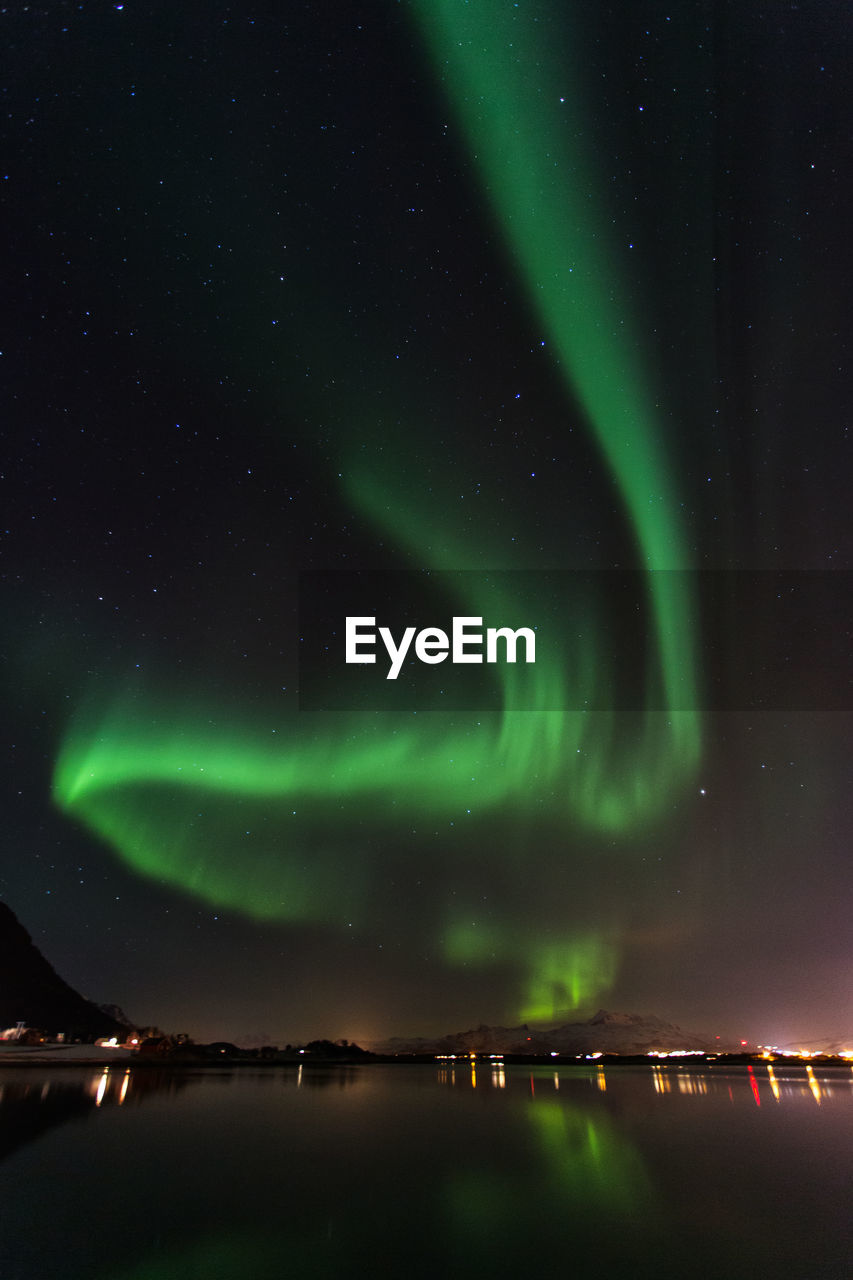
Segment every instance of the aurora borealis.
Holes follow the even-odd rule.
[[[160,5],[9,18],[16,50],[5,203],[13,222],[10,466],[6,474],[8,815],[12,850],[0,890],[74,985],[141,1018],[228,1038],[366,1037],[478,1023],[567,1019],[605,1004],[756,1035],[847,1024],[835,997],[814,1006],[817,975],[850,973],[837,927],[847,893],[845,779],[849,713],[716,708],[696,570],[849,569],[843,321],[840,22],[814,2],[778,27],[757,7],[506,3],[411,0],[404,4],[168,11]],[[419,626],[437,604],[465,615],[501,611],[541,625],[531,707],[514,705],[518,670],[500,668],[498,710],[321,711],[299,708],[299,573],[319,570],[423,573]],[[607,592],[612,570],[644,575],[635,626],[614,629]],[[761,655],[762,630],[733,610],[727,644]],[[638,654],[644,682],[639,706],[619,706],[618,684]],[[430,576],[457,574],[455,598],[441,600]],[[783,942],[814,938],[808,964]],[[566,636],[559,661],[547,645],[547,626]],[[563,597],[544,571],[567,571]]]

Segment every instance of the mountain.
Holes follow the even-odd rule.
[[[473,1052],[541,1055],[555,1052],[565,1055],[604,1053],[628,1055],[643,1054],[656,1050],[692,1049],[706,1051],[721,1051],[721,1042],[700,1033],[686,1032],[676,1025],[654,1016],[611,1012],[602,1009],[587,1021],[562,1025],[547,1031],[531,1029],[526,1025],[511,1028],[482,1025],[475,1029],[451,1034],[435,1039],[398,1037],[372,1044],[370,1048],[378,1054],[465,1054]]]
[[[117,1035],[124,1039],[127,1028],[113,1016],[81,996],[59,976],[33,943],[30,936],[7,905],[0,901],[0,1029],[11,1027],[20,1022],[51,1034],[64,1032],[67,1039],[91,1040],[97,1037]]]
[[[106,1004],[98,1003],[97,1007],[100,1012],[111,1018],[127,1030],[133,1029],[133,1024],[121,1008],[121,1007],[115,1004]]]

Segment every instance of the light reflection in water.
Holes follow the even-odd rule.
[[[652,1076],[654,1089],[656,1093],[661,1094],[667,1093],[671,1091],[671,1080],[663,1067],[655,1065],[652,1069]]]
[[[101,1107],[107,1087],[109,1076],[109,1068],[106,1068],[103,1073],[98,1083],[96,1095],[96,1106]]]
[[[525,1113],[539,1139],[543,1152],[547,1156],[551,1173],[560,1189],[573,1203],[586,1202],[613,1209],[636,1211],[651,1200],[650,1188],[642,1161],[632,1145],[618,1133],[606,1112],[590,1111],[570,1105],[563,1099],[540,1100],[526,1109]]]
[[[774,1073],[772,1065],[768,1064],[767,1071],[770,1082],[772,1092],[774,1097],[778,1103],[781,1099],[780,1090]]]
[[[751,1089],[755,1100],[756,1106],[761,1107],[760,1098],[757,1081],[751,1064],[748,1068],[748,1076]]]
[[[750,1150],[760,1150],[763,1130],[771,1136],[769,1176],[773,1184],[761,1223],[772,1222],[796,1175],[776,1160],[782,1127],[812,1153],[853,1109],[851,1072],[786,1063],[734,1066],[703,1071],[662,1064],[640,1068],[612,1066],[601,1065],[515,1067],[465,1056],[452,1071],[449,1062],[422,1069],[362,1068],[358,1078],[377,1087],[325,1099],[331,1109],[309,1106],[305,1092],[296,1097],[297,1070],[234,1073],[235,1087],[222,1103],[222,1076],[123,1068],[51,1079],[35,1073],[2,1082],[10,1107],[30,1101],[42,1119],[69,1093],[68,1118],[89,1115],[93,1133],[139,1132],[134,1106],[153,1093],[173,1094],[196,1081],[210,1097],[209,1124],[256,1094],[245,1116],[263,1129],[281,1122],[283,1133],[301,1135],[303,1164],[290,1153],[275,1176],[298,1189],[316,1176],[316,1185],[280,1237],[261,1218],[279,1203],[272,1187],[262,1212],[251,1199],[229,1219],[230,1200],[223,1200],[222,1219],[201,1216],[189,1229],[148,1254],[150,1238],[137,1242],[139,1261],[104,1272],[114,1280],[173,1280],[176,1275],[204,1274],[230,1280],[281,1280],[282,1252],[296,1259],[292,1274],[354,1275],[374,1247],[370,1212],[349,1202],[354,1168],[370,1168],[405,1212],[394,1226],[401,1248],[424,1224],[420,1244],[427,1255],[438,1240],[474,1274],[509,1274],[505,1261],[519,1258],[519,1239],[542,1241],[544,1269],[558,1268],[566,1243],[581,1239],[580,1254],[594,1268],[601,1260],[602,1240],[624,1241],[625,1263],[665,1238],[670,1192],[686,1184],[678,1220],[692,1248],[703,1224],[705,1190],[671,1168],[674,1159],[688,1169],[694,1137],[708,1134],[712,1163],[717,1132],[735,1134],[747,1120]],[[753,1227],[754,1205],[727,1193],[731,1171],[722,1147],[715,1192],[726,1206],[715,1219],[732,1250]],[[387,1173],[388,1153],[397,1141],[402,1093],[412,1080],[419,1086],[412,1096],[418,1117],[430,1102],[422,1086],[436,1094],[429,1125],[420,1119],[398,1170]],[[246,1159],[258,1171],[265,1167],[254,1148],[264,1140],[250,1132],[241,1148],[242,1123],[224,1134],[237,1142],[228,1160]],[[383,1134],[382,1099],[388,1096],[394,1140],[370,1148],[374,1127]],[[270,1086],[274,1080],[288,1086],[280,1115],[269,1115]],[[450,1087],[458,1091],[445,1130],[440,1095]],[[784,1108],[755,1110],[756,1094],[769,1092]],[[359,1156],[347,1166],[339,1133],[346,1133]],[[769,1273],[752,1267],[719,1272],[730,1279]],[[661,1274],[692,1274],[681,1254]],[[327,1196],[330,1178],[340,1203],[332,1223]],[[760,1227],[755,1238],[775,1248],[773,1232]],[[741,1169],[736,1189],[756,1185]],[[192,1125],[202,1115],[195,1100],[188,1113]],[[189,1181],[188,1204],[202,1204]],[[327,1081],[337,1085],[347,1077],[330,1071]],[[443,1141],[447,1157],[428,1154]],[[633,1274],[606,1267],[597,1274]],[[161,1106],[153,1122],[169,1120]],[[302,1083],[313,1084],[310,1065]],[[811,1274],[844,1274],[824,1268]],[[691,1127],[679,1128],[689,1111]],[[244,1218],[255,1222],[244,1235]],[[475,1104],[467,1112],[463,1093]],[[493,1090],[491,1107],[481,1103]],[[15,1274],[43,1274],[31,1268]]]
[[[491,1061],[489,1073],[477,1075],[477,1060],[470,1058],[470,1073],[457,1074],[455,1067],[440,1065],[435,1078],[442,1086],[478,1088],[488,1084],[492,1089],[524,1088],[529,1099],[539,1099],[547,1082],[556,1094],[565,1091],[567,1085],[608,1093],[611,1083],[602,1064],[597,1065],[595,1071],[574,1071],[571,1067],[549,1073],[525,1070],[508,1075],[503,1061]],[[647,1068],[654,1092],[660,1095],[679,1095],[699,1098],[726,1095],[733,1105],[748,1098],[760,1109],[762,1073],[760,1080],[753,1065],[719,1070],[680,1070],[656,1063]],[[772,1063],[766,1063],[766,1079],[775,1102],[781,1103],[784,1097],[795,1098],[809,1091],[819,1105],[833,1097],[833,1085],[839,1096],[853,1097],[853,1078],[844,1074],[819,1081],[811,1064],[805,1065],[805,1074],[788,1074],[778,1077]],[[615,1067],[615,1079],[621,1088],[630,1070],[632,1079],[639,1078],[632,1068]]]
[[[821,1092],[820,1087],[816,1078],[811,1064],[807,1064],[807,1074],[809,1087],[818,1105],[821,1105]]]
[[[128,1067],[120,1077],[107,1065],[99,1076],[92,1076],[85,1088],[97,1108],[110,1104],[122,1105],[126,1101],[132,1078],[132,1070]],[[52,1082],[46,1082],[42,1090],[42,1099],[47,1098]],[[146,1087],[156,1084],[152,1076],[145,1075]]]

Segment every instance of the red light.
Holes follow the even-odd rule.
[[[758,1087],[751,1064],[748,1068],[748,1076],[756,1104],[756,1105],[760,1107],[760,1099]]]

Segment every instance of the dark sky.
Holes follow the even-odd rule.
[[[762,1041],[852,1035],[849,571],[851,567],[849,399],[850,20],[845,5],[506,0],[179,6],[127,2],[4,8],[3,581],[4,848],[0,892],[65,978],[90,998],[120,1003],[132,1018],[201,1037],[268,1040],[440,1032],[484,1022],[560,1022],[606,1007],[661,1014],[688,1026]],[[303,594],[320,580],[333,635],[323,661],[344,665],[336,580],[300,573],[378,571],[394,584],[396,615],[425,628],[460,614],[537,628],[536,668],[495,667],[488,695],[454,693],[452,669],[409,664],[397,704],[381,702],[382,670],[363,666],[364,706],[311,710],[299,692],[318,657]],[[640,595],[627,609],[611,598],[627,572]],[[383,610],[374,577],[362,613]],[[357,603],[363,577],[341,591]]]

